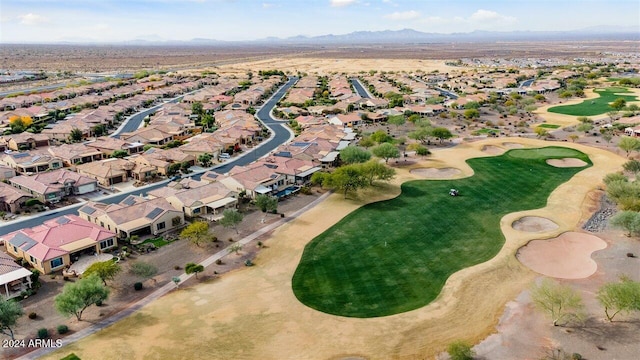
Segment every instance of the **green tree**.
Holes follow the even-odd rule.
[[[478,110],[473,108],[469,109],[466,109],[463,114],[466,119],[475,119],[479,118],[480,114]]]
[[[181,167],[181,163],[171,163],[168,168],[167,173],[168,177],[169,176],[176,174],[179,171]]]
[[[481,105],[480,104],[479,102],[473,101],[469,101],[471,102],[467,102],[464,106],[464,109],[479,109]]]
[[[543,138],[549,136],[549,132],[548,129],[539,126],[537,127],[534,130],[539,139],[540,138]]]
[[[205,113],[202,117],[200,121],[200,123],[204,126],[202,127],[208,128],[206,129],[212,128],[215,123],[215,120],[213,116]]]
[[[438,139],[439,139],[440,143],[442,143],[444,139],[445,140],[449,139],[453,137],[453,135],[447,128],[441,127],[437,127],[432,130],[432,135]]]
[[[191,108],[192,114],[199,115],[199,116],[203,114],[203,104],[200,102],[193,102]]]
[[[584,306],[581,298],[579,294],[569,286],[559,284],[551,280],[545,278],[539,285],[535,285],[531,290],[531,298],[536,307],[550,315],[554,326],[558,326],[560,321],[568,321],[572,319],[580,320],[582,317],[582,313]]]
[[[105,125],[103,124],[98,124],[92,128],[92,133],[93,131],[94,136],[98,137],[103,136],[107,134],[107,129]]]
[[[576,118],[580,123],[587,123],[592,124],[593,122],[593,120],[588,117],[584,116],[580,116]]]
[[[631,236],[640,233],[640,213],[633,211],[626,210],[617,213],[611,217],[609,221],[612,226],[627,231],[627,236]]]
[[[384,143],[386,143],[392,141],[392,137],[382,130],[378,130],[375,132],[370,136],[373,141],[379,144]]]
[[[340,167],[328,176],[325,178],[323,185],[327,187],[344,193],[344,197],[346,198],[349,191],[355,191],[366,186],[367,182],[362,173],[362,171],[358,165],[354,164],[355,165],[348,165]]]
[[[237,225],[242,222],[243,218],[243,214],[234,209],[225,209],[223,212],[223,216],[220,220],[220,224],[225,228],[230,227],[234,229],[238,233]]]
[[[385,160],[386,164],[390,158],[398,158],[400,155],[398,148],[392,144],[388,143],[383,143],[372,149],[374,155]]]
[[[610,323],[618,313],[623,312],[640,311],[640,282],[636,282],[623,275],[618,283],[607,283],[600,288],[597,293],[597,298],[600,303],[605,309],[605,314]]]
[[[640,150],[640,140],[636,138],[632,137],[625,136],[620,139],[620,140],[618,144],[618,147],[626,152],[626,156],[629,157],[629,155],[632,151],[636,151]]]
[[[363,136],[357,144],[365,148],[368,148],[376,145],[376,142],[370,137],[372,136]]]
[[[69,137],[72,142],[78,142],[82,141],[83,137],[83,134],[81,130],[77,128],[73,128],[70,132],[70,133]]]
[[[88,277],[82,278],[74,283],[66,284],[61,293],[54,298],[55,306],[58,311],[64,315],[75,315],[78,321],[81,321],[82,314],[88,307],[98,302],[102,302],[108,298],[109,293],[109,289],[105,287],[99,277],[95,274]]]
[[[632,159],[623,164],[623,168],[627,171],[631,172],[635,175],[637,175],[638,172],[640,172],[640,161],[633,159]]]
[[[105,286],[107,285],[106,281],[114,279],[117,274],[121,271],[121,267],[118,264],[111,260],[106,261],[94,263],[87,268],[83,274],[83,276],[89,276],[93,274],[97,275],[102,281]]]
[[[347,164],[359,163],[363,163],[369,160],[372,155],[369,151],[356,146],[348,146],[340,151],[340,160]]]
[[[208,167],[211,166],[212,155],[208,153],[199,154],[197,159],[200,164],[204,167]]]
[[[322,186],[325,180],[331,174],[324,172],[318,171],[320,172],[315,172],[311,177],[310,181],[312,185],[317,185]]]
[[[185,265],[185,273],[188,274],[195,274],[195,278],[197,279],[198,277],[198,273],[199,273],[204,271],[204,267],[203,265],[190,262]]]
[[[430,127],[421,127],[407,134],[410,139],[418,140],[422,143],[426,143],[427,142],[429,138],[433,136],[432,133],[433,129]]]
[[[116,150],[109,156],[112,158],[123,158],[129,155],[127,151],[126,150],[118,149],[120,150]]]
[[[255,202],[256,206],[263,212],[274,212],[277,210],[278,202],[278,197],[262,194],[256,195]]]
[[[196,221],[189,225],[181,231],[180,236],[182,238],[186,238],[199,247],[204,243],[211,240],[211,236],[209,234],[209,224],[204,221]]]
[[[388,123],[396,126],[396,128],[400,126],[405,124],[406,120],[404,116],[405,115],[393,115],[388,117]]]
[[[374,159],[360,165],[361,167],[362,174],[367,180],[369,185],[373,185],[374,180],[378,180],[387,181],[391,180],[395,176],[396,172],[395,170],[381,163]]]
[[[23,310],[19,303],[13,300],[7,300],[2,296],[0,296],[0,333],[4,334],[8,336],[14,341],[14,335],[13,328],[16,324],[19,317],[23,315]]]
[[[616,98],[609,106],[612,108],[618,111],[622,110],[626,105],[626,100],[623,98]]]
[[[447,349],[447,353],[449,354],[451,360],[472,360],[474,355],[474,351],[472,349],[471,345],[463,341],[456,341],[448,345]]]

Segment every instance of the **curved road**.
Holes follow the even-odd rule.
[[[241,156],[232,159],[222,164],[213,167],[212,170],[222,174],[228,172],[235,165],[244,166],[269,153],[282,144],[288,141],[293,137],[293,133],[282,122],[275,119],[270,115],[270,111],[274,108],[278,101],[284,96],[286,92],[298,79],[297,77],[291,77],[261,108],[256,114],[256,117],[267,127],[271,130],[272,136],[256,147],[246,152]],[[0,236],[20,229],[35,226],[51,218],[68,214],[77,214],[77,210],[85,204],[81,203],[63,208],[41,213],[36,216],[16,221],[0,226]],[[160,182],[126,192],[106,196],[96,200],[106,203],[116,203],[121,201],[128,196],[132,194],[144,196],[149,191],[165,186],[171,180],[165,180]],[[203,171],[185,176],[199,180]]]

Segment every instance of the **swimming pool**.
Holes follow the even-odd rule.
[[[290,186],[286,188],[277,192],[275,195],[276,197],[280,198],[284,196],[287,196],[298,191],[299,191],[300,187],[298,186]]]

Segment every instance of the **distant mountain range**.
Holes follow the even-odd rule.
[[[417,31],[412,29],[373,31],[359,31],[338,35],[331,34],[316,36],[307,36],[301,35],[285,38],[269,37],[261,39],[244,41],[230,41],[202,38],[196,38],[189,40],[164,40],[156,35],[146,35],[133,40],[115,43],[127,45],[189,45],[196,46],[209,45],[214,46],[219,45],[236,46],[249,45],[335,45],[362,44],[409,44],[434,43],[517,41],[527,41],[598,40],[640,40],[640,31],[634,26],[597,26],[578,30],[566,31],[513,31],[507,32],[485,31],[476,31],[464,33],[429,33]],[[76,41],[68,41],[67,43],[76,43]],[[85,41],[78,41],[85,44]]]

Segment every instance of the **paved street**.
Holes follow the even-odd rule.
[[[211,169],[221,174],[228,172],[233,166],[240,165],[246,165],[267,154],[274,150],[278,146],[288,141],[293,137],[293,133],[286,127],[285,123],[274,119],[270,114],[271,110],[275,107],[276,103],[284,96],[286,92],[298,79],[297,77],[291,77],[286,84],[281,87],[262,107],[256,114],[256,117],[268,127],[272,132],[272,136],[259,145],[246,152],[239,157],[235,157],[222,164],[216,166]],[[54,210],[38,214],[31,217],[14,221],[0,226],[0,236],[23,228],[36,226],[44,221],[54,217],[69,214],[77,214],[77,211],[83,204],[77,204],[58,210]],[[138,195],[145,195],[149,191],[165,186],[171,180],[165,180],[148,186],[137,188],[128,192],[119,193],[114,195],[110,195],[100,199],[101,202],[110,203],[115,203],[119,202],[129,195],[133,194]],[[200,179],[202,172],[187,175],[195,179]]]
[[[371,98],[371,96],[368,91],[363,85],[357,78],[351,78],[350,81],[354,87],[359,96],[363,98]]]

